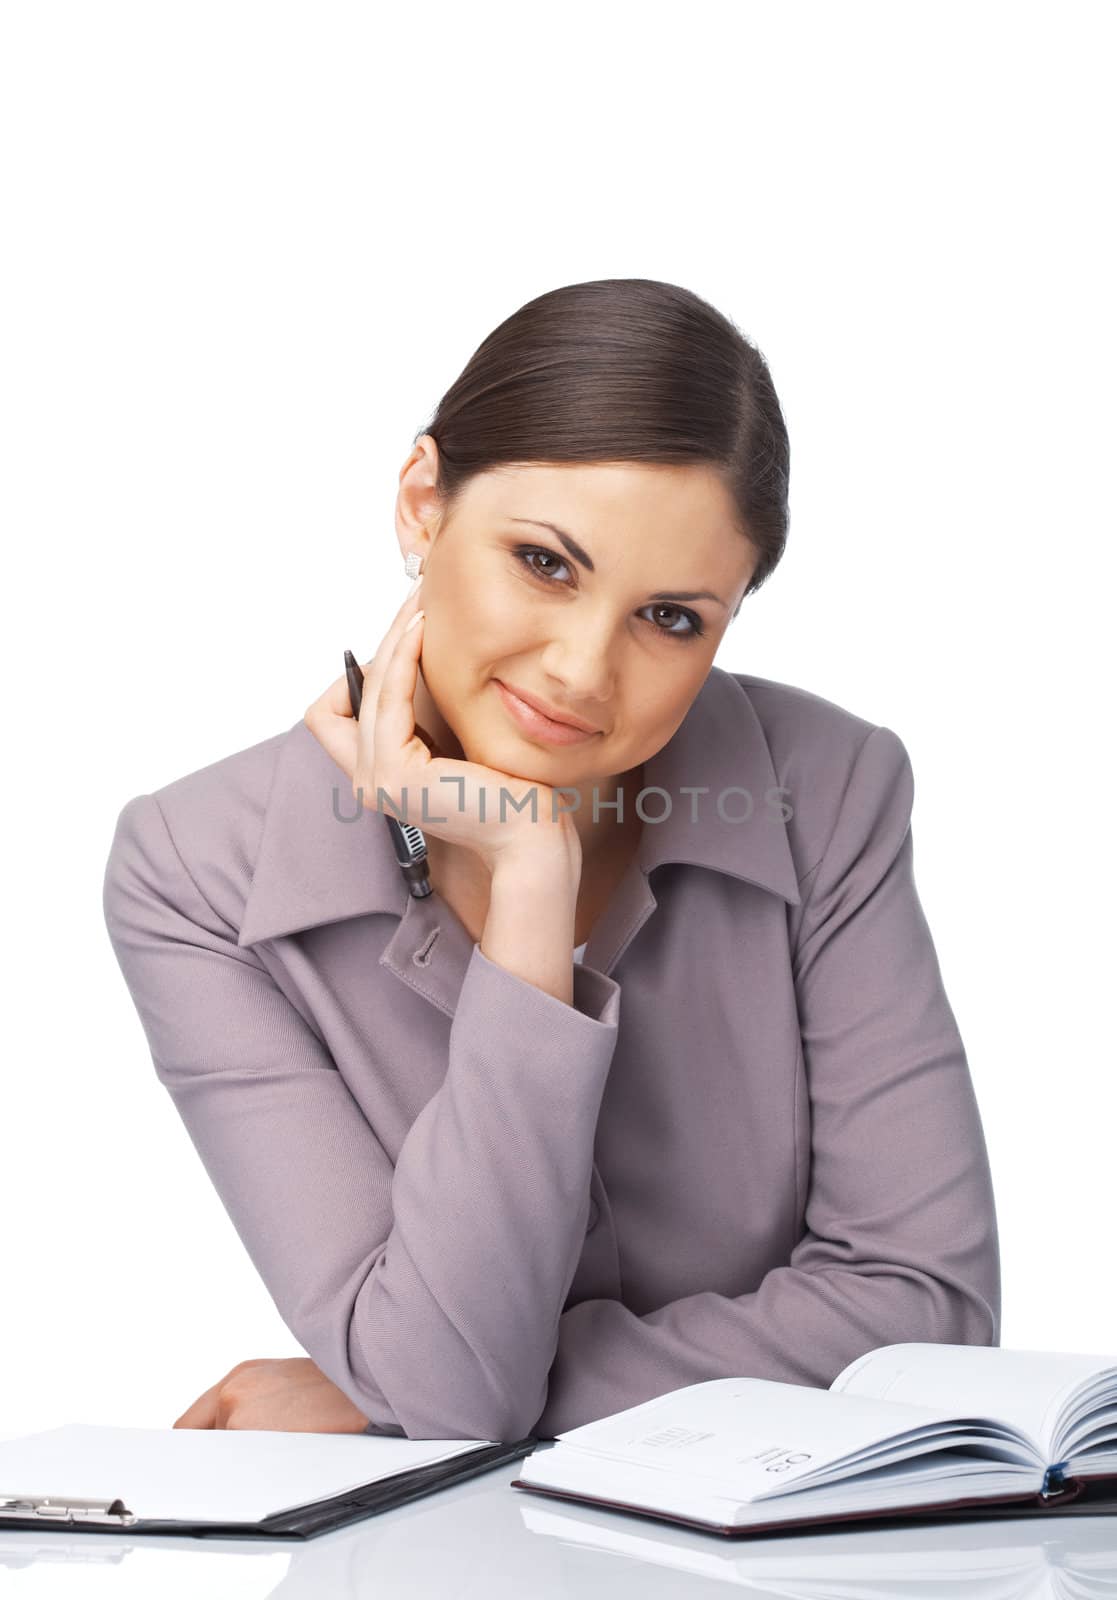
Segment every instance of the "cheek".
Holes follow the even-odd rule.
[[[534,627],[535,610],[521,583],[495,581],[472,595],[471,617],[477,630],[485,630],[481,637],[487,637],[489,633],[504,638]]]
[[[684,720],[701,686],[701,678],[692,686],[683,691],[665,681],[661,684],[661,692],[653,700],[644,700],[634,711],[630,726],[630,742],[634,749],[639,746],[639,753],[633,755],[632,765],[639,760],[645,760],[667,743]]]
[[[484,581],[463,579],[449,588],[448,603],[438,607],[439,633],[448,648],[455,648],[465,656],[489,655],[494,640],[506,640],[530,625],[531,608],[524,603],[516,587],[511,588],[497,578]]]
[[[422,678],[431,697],[449,723],[456,728],[460,718],[466,716],[471,702],[488,675],[488,661],[495,643],[492,631],[479,621],[455,609],[451,614],[446,625],[439,624],[424,641],[420,662]]]

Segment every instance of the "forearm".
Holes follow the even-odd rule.
[[[153,796],[140,796],[123,808],[106,868],[103,904],[110,937],[145,1029],[158,1077],[171,1093],[200,1157],[287,1326],[315,1364],[382,1433],[419,1438],[519,1439],[543,1407],[562,1313],[586,1238],[595,1130],[617,1035],[620,985],[593,969],[579,969],[576,1006],[562,1003],[474,947],[453,1012],[441,1082],[419,1110],[391,1160],[388,1133],[377,1129],[315,1029],[290,1002],[259,953],[235,946],[229,923],[201,896]],[[438,1058],[390,1051],[373,1030],[349,1067],[394,1088],[405,1104],[419,1072],[435,1080]],[[529,903],[558,892],[554,878],[519,878]]]
[[[486,958],[569,1006],[573,1004],[573,947],[581,862],[576,840],[573,845],[560,844],[533,852],[511,853],[499,861],[492,874],[488,912],[479,945]]]
[[[848,1362],[872,1348],[908,1342],[995,1345],[999,1342],[1000,1290],[995,1218],[990,1204],[980,1206],[943,1253],[937,1274],[910,1260],[883,1261],[862,1267],[810,1266],[826,1258],[827,1246],[810,1236],[798,1246],[790,1263],[770,1270],[756,1290],[734,1298],[711,1291],[694,1293],[641,1316],[614,1299],[585,1300],[563,1312],[545,1409],[529,1430],[544,1439],[678,1388],[716,1378],[741,1376],[827,1389]]]

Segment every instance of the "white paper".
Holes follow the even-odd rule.
[[[934,1343],[904,1343],[888,1346],[860,1357],[841,1372],[827,1391],[931,1407],[950,1406],[956,1416],[994,1417],[1015,1425],[1033,1439],[1047,1464],[1054,1462],[1056,1428],[1072,1394],[1090,1378],[1107,1374],[1117,1394],[1117,1355],[1021,1350],[992,1346],[947,1345]]]
[[[928,1451],[955,1448],[980,1439],[986,1451],[1031,1475],[1041,1463],[1026,1442],[988,1420],[985,1434],[958,1424],[967,1411],[952,1402],[928,1407],[758,1379],[728,1378],[699,1383],[558,1435],[553,1464],[547,1455],[527,1458],[520,1471],[525,1479],[537,1469],[542,1482],[550,1470],[574,1470],[574,1453],[655,1469],[699,1490],[703,1482],[746,1503],[766,1499],[833,1476],[833,1469],[872,1468]],[[978,1458],[975,1467],[989,1469],[995,1462]]]
[[[199,1522],[251,1522],[474,1450],[493,1441],[459,1440],[415,1440],[367,1435],[249,1430],[151,1429],[72,1424],[0,1443],[0,1498],[21,1495],[121,1500],[139,1518]]]

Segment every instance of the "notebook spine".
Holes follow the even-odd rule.
[[[1068,1480],[1066,1476],[1066,1469],[1069,1463],[1065,1460],[1047,1468],[1041,1488],[1040,1494],[1043,1499],[1051,1498],[1066,1492],[1077,1480],[1072,1479]]]
[[[121,1499],[81,1499],[74,1497],[57,1497],[30,1495],[0,1496],[0,1526],[4,1519],[26,1519],[33,1518],[52,1523],[92,1523],[116,1526],[130,1526],[138,1520],[136,1515],[128,1510]]]

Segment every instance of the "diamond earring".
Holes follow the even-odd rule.
[[[422,557],[416,552],[412,551],[407,556],[405,562],[405,573],[408,579],[415,580],[420,574],[422,563]]]

